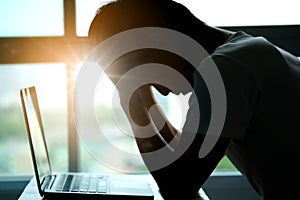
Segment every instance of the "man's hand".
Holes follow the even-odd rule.
[[[169,144],[170,149],[174,148],[179,138],[178,131],[173,127],[164,114],[154,97],[151,89],[151,85],[144,85],[135,91],[130,98],[126,105],[126,100],[122,99],[122,90],[120,96],[122,106],[130,122],[134,134],[136,138],[137,144],[141,153],[152,152],[161,148]]]

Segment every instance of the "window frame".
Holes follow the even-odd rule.
[[[76,34],[76,17],[75,0],[64,0],[64,35],[57,37],[22,37],[6,38],[4,37],[0,38],[0,44],[6,44],[4,45],[0,45],[0,64],[38,63],[61,62],[66,63],[67,69],[67,90],[68,94],[72,94],[74,89],[75,79],[73,71],[76,69],[77,64],[85,58],[91,49],[91,46],[87,37],[78,37]],[[219,27],[235,31],[241,30],[253,35],[260,35],[266,37],[268,40],[298,56],[300,56],[300,25],[288,25],[284,26],[246,26]],[[67,95],[68,105],[67,111],[68,111],[67,119],[68,123],[68,167],[69,171],[74,172],[79,171],[80,167],[79,149],[75,123],[73,115],[73,95]],[[18,185],[25,183],[30,179],[27,177],[17,175],[15,176],[0,178],[1,183],[9,181],[13,181]],[[225,172],[221,177],[228,177]],[[241,176],[239,173],[237,176]]]

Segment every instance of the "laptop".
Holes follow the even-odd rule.
[[[149,183],[145,180],[139,179],[136,177],[130,177],[119,174],[111,174],[105,173],[101,174],[85,173],[75,172],[77,173],[67,172],[52,172],[48,152],[40,110],[38,103],[38,99],[35,87],[29,87],[20,89],[20,95],[22,106],[29,142],[35,176],[40,196],[49,199],[55,198],[60,199],[91,199],[128,200],[140,199],[151,200],[155,199]]]

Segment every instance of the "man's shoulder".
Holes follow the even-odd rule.
[[[211,55],[212,57],[220,55],[225,56],[234,57],[249,56],[250,53],[255,54],[258,52],[269,52],[265,50],[268,49],[276,49],[274,45],[267,40],[266,38],[259,36],[260,37],[255,37],[250,35],[243,32],[238,32],[235,34],[230,38],[228,40],[226,43],[218,47]]]

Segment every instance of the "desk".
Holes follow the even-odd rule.
[[[19,196],[19,200],[40,200],[42,199],[39,194],[37,188],[35,178],[32,178],[31,180],[25,188],[20,197]],[[154,180],[150,175],[125,175],[128,176],[136,176],[133,178],[143,179],[149,181],[150,184],[154,194],[154,199],[157,200],[163,200],[163,199],[160,194],[159,194],[157,185]],[[205,193],[202,189],[200,189],[199,194],[200,197],[194,200],[209,200],[208,196]]]

